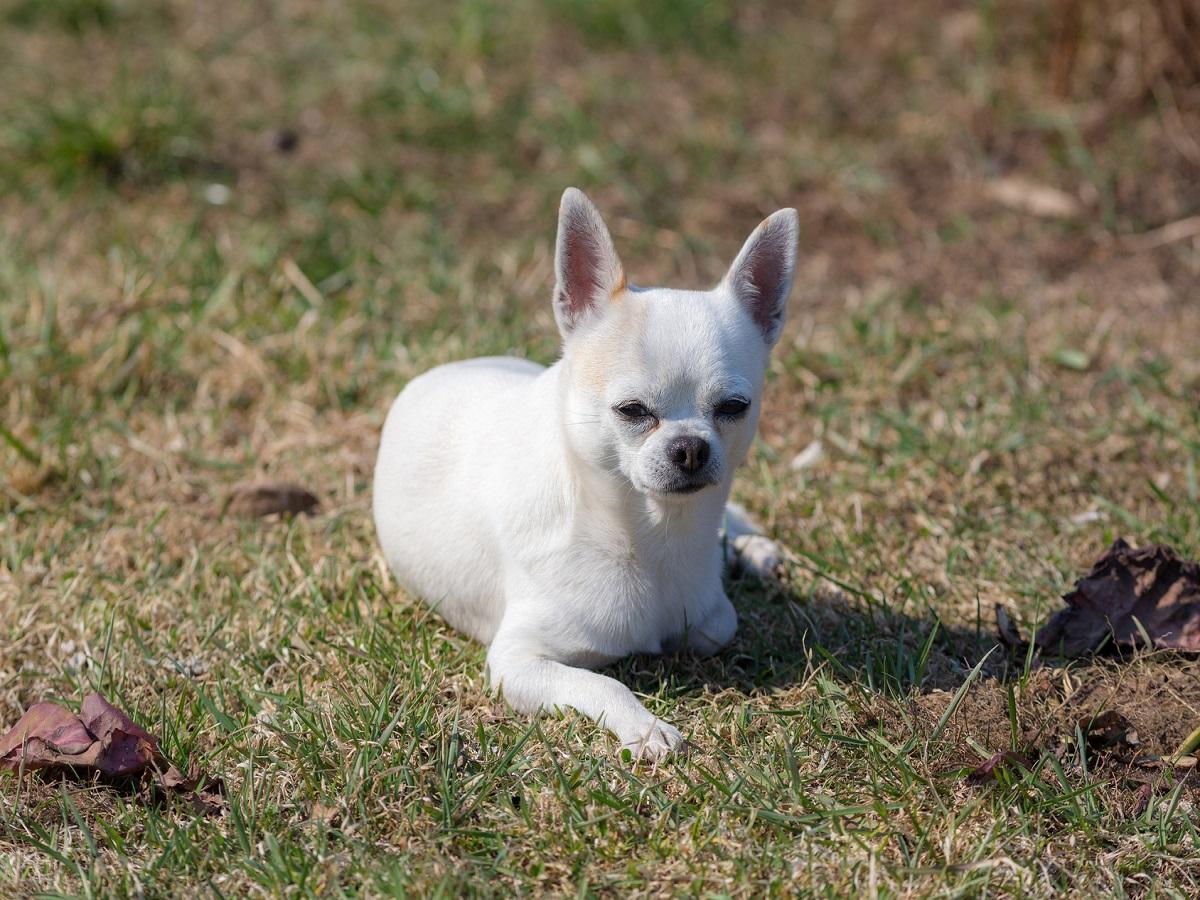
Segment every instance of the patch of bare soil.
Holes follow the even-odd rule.
[[[1195,756],[1175,757],[1176,751],[1200,722],[1200,661],[1167,654],[1142,656],[1131,663],[1101,662],[1083,669],[1039,669],[1023,683],[987,679],[969,689],[932,748],[935,768],[973,773],[972,782],[985,783],[999,766],[1035,772],[1050,756],[1058,760],[1069,779],[1083,783],[1103,782],[1101,793],[1132,812],[1150,796],[1183,783],[1191,800],[1200,799]],[[893,709],[890,724],[913,735],[930,735],[952,702],[954,693],[939,690],[915,697],[905,715]],[[1039,778],[1054,778],[1042,765]],[[996,754],[989,760],[980,753]]]

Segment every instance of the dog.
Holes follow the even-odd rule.
[[[733,639],[738,617],[723,587],[722,569],[732,552],[743,567],[764,575],[777,565],[780,551],[728,500],[734,468],[744,459],[755,435],[768,358],[783,326],[796,259],[798,219],[795,209],[781,209],[757,226],[717,287],[704,291],[636,287],[627,281],[608,230],[594,205],[581,191],[569,187],[561,198],[555,257],[554,315],[563,340],[562,358],[548,368],[514,357],[481,358],[443,365],[414,378],[396,398],[385,421],[374,477],[373,510],[378,538],[389,568],[404,589],[422,598],[453,626],[487,645],[489,683],[520,713],[574,709],[608,729],[638,759],[658,760],[684,745],[681,731],[652,715],[620,681],[594,671],[630,654],[688,651],[712,655]]]

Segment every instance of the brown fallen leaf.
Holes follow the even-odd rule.
[[[1066,656],[1076,656],[1095,650],[1108,635],[1119,646],[1133,646],[1144,642],[1143,631],[1155,648],[1200,652],[1200,564],[1182,560],[1174,550],[1159,544],[1135,549],[1119,537],[1087,574],[1063,599],[1068,606],[1057,611],[1037,633],[1035,640],[1040,649]]]
[[[1086,716],[1078,720],[1078,726],[1089,749],[1094,753],[1105,751],[1135,749],[1140,743],[1138,735],[1129,720],[1121,713],[1115,710],[1107,710],[1094,717]]]
[[[138,737],[157,748],[158,740],[139,726],[124,712],[112,705],[99,694],[93,692],[86,696],[81,706],[80,719],[89,732],[98,739],[102,740],[117,731]]]
[[[196,812],[206,815],[219,814],[225,810],[224,782],[218,778],[203,778],[197,765],[193,764],[185,776],[176,766],[171,766],[155,782],[162,793],[176,795],[186,800]]]
[[[967,774],[966,781],[970,784],[978,785],[994,779],[998,770],[1014,768],[1026,771],[1032,771],[1032,764],[1024,755],[1013,751],[1001,751],[994,754],[980,765]]]
[[[125,714],[111,705],[98,694],[92,693],[85,698],[79,718],[57,704],[43,702],[33,705],[0,740],[0,767],[13,771],[41,769],[57,769],[76,772],[94,771],[111,778],[125,777],[141,773],[161,760],[157,739],[138,726]]]
[[[135,775],[145,770],[159,759],[156,743],[151,744],[142,739],[139,735],[126,732],[120,729],[114,729],[109,735],[98,742],[100,749],[96,757],[95,766],[103,775],[114,778]]]
[[[84,698],[79,717],[57,704],[45,702],[34,704],[0,740],[0,768],[15,772],[41,769],[80,777],[96,773],[111,779],[126,779],[152,772],[158,773],[151,783],[162,794],[175,794],[185,799],[198,812],[205,815],[218,814],[225,810],[224,785],[220,778],[203,778],[195,765],[184,775],[174,765],[161,772],[163,759],[157,738],[139,726],[125,713],[95,692]]]
[[[95,740],[78,718],[62,707],[48,702],[40,702],[30,707],[7,734],[0,741],[0,765],[14,770],[19,767],[22,756],[26,756],[26,768],[39,768],[44,757],[47,765],[56,755],[72,755],[84,752]],[[22,749],[29,749],[34,752],[21,754]],[[28,746],[36,741],[33,748]]]
[[[1152,784],[1147,782],[1140,786],[1135,797],[1134,804],[1130,811],[1130,817],[1136,818],[1142,815],[1149,806],[1153,795],[1153,788]]]
[[[172,765],[158,778],[158,785],[166,791],[185,792],[194,790],[199,781],[199,770],[193,766],[185,776],[176,766]]]
[[[187,799],[194,811],[202,815],[218,815],[224,812],[225,808],[224,798],[208,792],[198,791],[189,795]]]
[[[318,498],[308,490],[294,483],[278,481],[254,481],[235,485],[226,504],[226,510],[236,515],[248,517],[260,517],[272,514],[296,515],[302,513],[311,513],[319,504]]]

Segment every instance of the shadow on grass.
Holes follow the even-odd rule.
[[[954,691],[982,659],[988,657],[981,674],[1003,680],[1020,674],[1024,660],[1014,658],[1002,647],[987,655],[998,644],[990,622],[980,615],[973,626],[946,625],[930,607],[921,612],[903,612],[863,597],[852,597],[836,589],[817,589],[814,584],[767,584],[746,580],[729,583],[729,593],[739,614],[739,627],[734,642],[713,658],[699,658],[686,654],[670,657],[637,656],[612,666],[612,673],[636,692],[654,694],[662,690],[675,697],[733,689],[747,694],[784,691],[801,684],[819,668],[832,678],[894,697],[936,689]]]
[[[719,703],[736,707],[744,699],[768,696],[777,713],[804,707],[830,692],[791,692],[818,679],[835,684],[860,701],[870,696],[886,702],[860,704],[859,726],[922,740],[938,732],[941,737],[935,755],[942,769],[972,769],[980,763],[977,747],[1063,756],[1064,748],[1078,747],[1078,729],[1103,712],[1114,709],[1133,725],[1141,751],[1153,759],[1176,749],[1195,726],[1195,711],[1200,703],[1199,661],[1183,655],[1160,651],[1047,661],[1045,666],[1031,668],[1029,659],[997,644],[990,616],[969,626],[944,624],[933,609],[902,611],[850,589],[842,591],[819,579],[782,586],[740,581],[728,586],[741,620],[735,642],[712,658],[635,656],[613,667],[612,673],[635,692],[669,702],[725,694]],[[1064,691],[1061,667],[1070,667],[1074,685]],[[978,678],[961,697],[957,694],[979,666]],[[1145,782],[1136,780],[1123,788],[1128,795]],[[952,721],[945,718],[952,705],[958,712]]]

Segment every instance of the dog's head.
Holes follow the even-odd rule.
[[[768,356],[782,329],[795,261],[799,217],[794,209],[779,210],[755,228],[720,284],[706,292],[629,286],[607,229],[596,209],[583,193],[570,187],[561,200],[556,253],[555,317],[565,342],[564,359],[567,374],[563,404],[567,441],[576,454],[592,465],[625,478],[637,491],[665,499],[687,496],[726,483],[749,449],[755,430]]]

